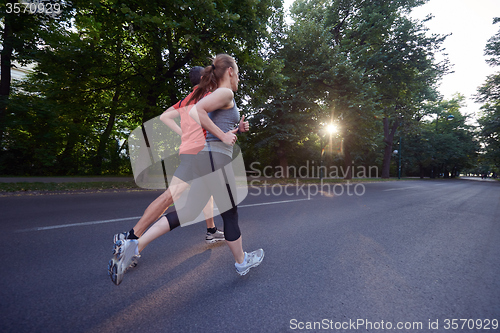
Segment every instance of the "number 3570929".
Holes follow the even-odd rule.
[[[15,14],[22,13],[27,13],[32,14],[41,13],[50,15],[59,14],[61,13],[61,7],[59,3],[54,3],[38,1],[36,2],[8,3],[6,3],[6,14],[15,13]]]
[[[477,320],[471,319],[444,319],[444,329],[448,329],[455,330],[459,329],[462,330],[466,329],[473,330],[480,329],[487,330],[492,329],[490,330],[495,330],[499,328],[499,321],[496,319],[475,319]]]

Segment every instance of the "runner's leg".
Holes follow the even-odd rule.
[[[182,192],[187,188],[188,184],[178,178],[174,176],[168,189],[163,193],[149,205],[140,219],[134,227],[133,226],[134,233],[137,237],[141,237],[146,230],[159,218]]]

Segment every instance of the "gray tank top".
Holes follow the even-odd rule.
[[[235,125],[237,125],[240,119],[238,109],[235,101],[233,99],[233,107],[228,109],[219,109],[209,113],[208,114],[210,118],[223,132],[227,132],[235,128]],[[227,145],[222,142],[215,136],[209,132],[207,132],[205,148],[204,147],[203,151],[208,151],[210,150],[216,152],[223,153],[232,157],[233,151],[233,146]]]

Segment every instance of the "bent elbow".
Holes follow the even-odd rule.
[[[164,124],[166,122],[164,121],[168,118],[166,118],[166,114],[164,113],[162,113],[159,118]]]
[[[194,105],[189,111],[189,116],[193,118],[196,118],[198,114],[197,108]]]
[[[201,124],[200,119],[198,111],[199,110],[195,107],[197,106],[193,106],[189,112],[189,116],[195,120],[200,126]]]

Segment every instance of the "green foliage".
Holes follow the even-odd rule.
[[[13,91],[4,136],[4,143],[0,152],[1,172],[5,174],[97,174],[130,172],[126,142],[129,133],[142,123],[158,115],[169,106],[187,94],[191,89],[187,75],[191,66],[209,64],[209,58],[219,53],[229,53],[237,59],[243,80],[248,77],[248,84],[243,84],[237,97],[239,104],[245,104],[247,113],[250,108],[246,96],[254,93],[264,99],[263,86],[275,81],[273,71],[280,63],[275,61],[266,62],[262,55],[272,20],[282,15],[281,2],[273,0],[219,1],[171,1],[168,5],[160,1],[75,0],[64,8],[65,15],[55,20],[38,20],[25,35],[15,35],[20,41],[31,42],[29,60],[36,61],[37,65],[33,74]],[[29,58],[22,51],[29,47],[16,44],[14,48],[19,60]],[[15,17],[15,24],[22,24],[21,20],[33,17]]]
[[[489,56],[490,58],[486,60],[487,63],[492,66],[499,66],[500,64],[500,31],[494,35],[494,36],[489,39],[484,51],[485,56]],[[500,22],[500,17],[497,17],[493,19],[493,24],[498,24],[496,23]]]
[[[139,190],[134,181],[95,181],[83,182],[79,181],[77,182],[63,182],[59,183],[53,182],[49,183],[41,182],[30,182],[8,183],[0,183],[0,194],[26,192],[30,194],[42,194],[48,192],[56,192],[77,193],[81,191],[90,192],[94,192],[110,190],[122,190],[126,189],[133,190]]]
[[[440,76],[446,72],[448,63],[435,64],[434,54],[441,51],[439,46],[446,37],[440,36],[427,37],[422,23],[412,21],[404,14],[424,1],[371,1],[351,0],[335,1],[315,0],[294,2],[291,11],[294,22],[287,30],[283,28],[280,41],[273,44],[273,51],[278,59],[284,62],[282,72],[286,79],[267,104],[256,112],[253,124],[260,134],[252,136],[254,145],[264,153],[274,152],[270,163],[279,163],[284,166],[298,155],[302,161],[310,157],[312,153],[301,143],[309,141],[316,142],[314,150],[321,151],[320,140],[322,126],[333,121],[340,124],[344,141],[345,162],[349,165],[352,159],[362,163],[381,163],[374,153],[390,147],[395,130],[400,122],[420,117],[422,102],[436,98],[435,85]],[[394,124],[392,133],[385,133],[383,142],[380,134],[384,117]],[[368,161],[367,156],[374,159]]]
[[[427,117],[422,121],[420,126],[414,131],[408,134],[403,134],[403,165],[407,175],[413,175],[437,177],[442,174],[446,177],[454,177],[476,165],[479,146],[474,127],[467,124],[468,117],[461,114],[460,109],[464,107],[465,96],[457,94],[451,99],[434,103],[429,107]]]
[[[394,139],[402,132],[405,169],[409,172],[457,172],[471,166],[478,144],[460,111],[463,100],[460,96],[443,102],[436,92],[436,82],[449,70],[447,61],[438,64],[434,58],[446,36],[428,35],[423,22],[410,20],[406,14],[425,0],[297,0],[292,7],[293,25],[285,25],[281,0],[173,0],[168,2],[128,0],[75,0],[64,3],[63,14],[56,18],[37,16],[5,16],[5,7],[0,6],[4,25],[2,58],[11,47],[11,59],[23,63],[36,62],[35,72],[25,81],[14,85],[12,90],[2,95],[0,173],[25,175],[130,173],[126,139],[131,131],[186,95],[191,89],[187,74],[192,66],[209,64],[209,58],[221,52],[235,56],[240,69],[240,88],[236,95],[237,104],[251,122],[251,132],[239,137],[247,165],[258,160],[263,165],[303,165],[308,160],[318,163],[324,148],[323,162],[338,165],[383,165],[388,177]],[[498,142],[499,78],[493,75],[479,91],[478,97],[485,104],[480,124],[487,157],[497,162]],[[331,155],[328,138],[323,128],[332,121],[340,126],[339,139],[343,139],[343,156]],[[492,64],[498,63],[498,35],[489,40],[486,52]],[[448,122],[441,117],[445,114],[454,114],[454,121]]]
[[[476,102],[484,103],[481,109],[481,114],[478,120],[480,127],[480,135],[483,146],[483,153],[480,158],[482,166],[481,173],[500,172],[500,72],[487,77],[486,81],[482,86],[478,88],[478,92],[476,96]],[[485,50],[485,55],[491,57],[486,61],[492,66],[496,66],[500,65],[500,31],[488,40]],[[500,22],[500,18],[495,18],[493,24]]]
[[[500,170],[500,103],[498,102],[494,104],[487,103],[482,106],[482,115],[478,120],[481,130],[480,135],[484,144],[484,152],[483,161],[492,167],[489,168],[497,167],[494,169]]]

